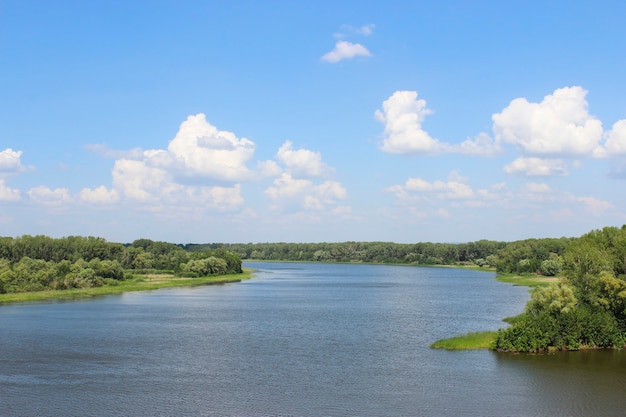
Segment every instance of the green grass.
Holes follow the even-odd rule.
[[[561,279],[558,277],[549,277],[534,275],[526,275],[504,274],[500,274],[496,276],[496,280],[501,282],[510,283],[521,286],[527,286],[532,288],[537,287],[544,287],[549,285],[552,283],[557,282]]]
[[[495,339],[497,332],[493,331],[485,331],[481,332],[470,332],[464,335],[439,340],[431,344],[430,347],[435,349],[458,350],[463,350],[486,349],[490,348]]]
[[[61,290],[50,290],[16,293],[0,294],[0,303],[26,302],[39,301],[50,299],[73,299],[118,294],[133,291],[144,291],[175,287],[194,286],[223,284],[227,283],[238,282],[244,279],[249,279],[252,271],[248,269],[244,269],[244,274],[237,274],[214,276],[195,278],[181,278],[166,274],[157,274],[141,275],[132,280],[120,281],[115,285],[105,285],[101,287]]]

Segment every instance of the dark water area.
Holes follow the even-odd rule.
[[[450,269],[371,265],[340,265],[273,263],[246,264],[259,269],[252,280],[234,284],[130,293],[87,300],[0,305],[0,416],[12,416],[484,416],[619,416],[626,406],[626,357],[622,351],[596,351],[530,355],[501,354],[489,351],[446,351],[429,349],[429,344],[438,339],[471,331],[494,330],[506,326],[500,319],[520,313],[528,299],[528,289],[497,282],[491,273]]]

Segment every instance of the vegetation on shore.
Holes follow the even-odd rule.
[[[77,288],[62,290],[48,290],[0,294],[0,303],[27,302],[40,301],[54,299],[75,299],[111,295],[134,291],[146,291],[167,288],[189,286],[216,285],[237,282],[245,279],[249,279],[251,275],[251,270],[245,268],[241,274],[230,274],[215,276],[208,276],[196,278],[188,278],[178,277],[172,274],[152,274],[138,275],[134,278],[129,280],[123,281],[113,285],[104,285],[99,287]]]
[[[497,331],[484,331],[480,332],[470,332],[464,335],[438,340],[431,344],[430,347],[435,349],[458,350],[463,350],[486,349],[490,348],[493,344],[497,335]]]
[[[374,263],[439,266],[456,266],[473,267],[481,269],[494,268],[500,273],[523,274],[532,274],[539,273],[546,276],[554,276],[560,272],[561,256],[572,238],[564,238],[529,239],[510,243],[486,240],[457,244],[424,242],[409,244],[401,244],[390,242],[347,242],[325,243],[268,243],[222,244],[218,243],[183,245],[188,251],[224,249],[237,253],[242,260],[306,261],[315,262]]]
[[[550,258],[558,263],[563,275],[559,278],[551,278],[505,274],[498,277],[500,281],[533,287],[531,298],[522,314],[506,320],[512,325],[491,334],[492,342],[488,343],[486,337],[482,347],[509,352],[540,352],[545,351],[614,348],[622,349],[626,344],[626,225],[620,228],[608,227],[590,232],[570,242],[561,256]],[[451,349],[469,349],[478,346],[472,334],[435,342],[432,347]]]
[[[517,286],[524,286],[532,288],[541,287],[546,287],[552,284],[552,283],[559,282],[561,278],[552,276],[548,277],[541,275],[534,274],[530,275],[504,274],[498,274],[495,279],[500,282],[506,283],[510,283]]]
[[[72,236],[59,239],[42,236],[23,236],[16,238],[0,238],[0,300],[43,298],[51,296],[77,296],[94,294],[117,293],[135,289],[151,289],[160,286],[188,285],[192,283],[219,281],[216,277],[242,274],[242,261],[237,254],[221,249],[202,252],[190,252],[175,244],[139,239],[128,245],[108,242],[102,238]],[[165,273],[168,279],[154,280],[154,272]],[[28,294],[19,296],[11,294]]]
[[[608,227],[590,232],[571,242],[563,255],[563,279],[548,286],[535,288],[523,314],[518,317],[510,327],[499,330],[493,348],[501,351],[528,352],[606,348],[622,348],[626,343],[626,225],[620,228]]]
[[[430,347],[434,349],[461,350],[489,349],[494,347],[494,344],[498,335],[498,331],[482,331],[480,332],[470,332],[465,334],[438,340],[432,343]],[[533,288],[546,287],[558,281],[562,278],[556,277],[547,277],[535,274],[531,275],[503,274],[498,274],[495,280],[505,283]],[[506,318],[502,321],[511,324],[522,319],[523,314],[518,316]]]

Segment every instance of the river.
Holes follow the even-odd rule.
[[[0,305],[0,415],[5,416],[449,416],[622,416],[626,402],[626,357],[622,351],[600,351],[545,354],[503,354],[490,351],[449,351],[429,349],[430,342],[469,331],[494,330],[506,326],[500,319],[520,313],[528,299],[528,289],[497,282],[492,273],[452,269],[397,266],[296,263],[246,263],[258,271],[251,280],[233,284],[129,293],[86,300]]]

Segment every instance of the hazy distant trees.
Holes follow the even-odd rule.
[[[487,263],[487,259],[494,261],[494,256],[508,244],[501,242],[482,240],[475,242],[457,244],[424,242],[411,244],[402,244],[390,242],[350,242],[328,243],[268,243],[222,244],[217,243],[185,245],[185,249],[192,251],[203,251],[221,248],[237,253],[243,260],[256,260],[334,262],[357,262],[390,263],[424,265],[446,265],[463,263],[487,266],[496,266]]]

